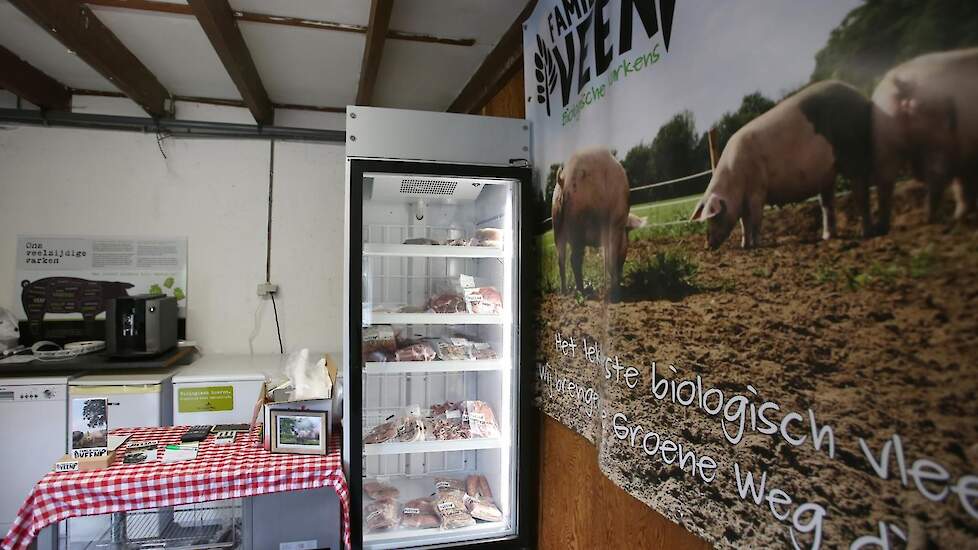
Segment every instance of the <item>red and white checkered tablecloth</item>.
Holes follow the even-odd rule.
[[[201,443],[196,459],[166,464],[160,462],[132,465],[122,464],[123,452],[118,452],[112,467],[86,472],[48,473],[37,483],[21,508],[0,547],[6,550],[25,549],[44,527],[71,517],[189,504],[289,491],[333,487],[339,497],[342,519],[343,538],[346,548],[350,548],[349,490],[341,465],[340,436],[338,429],[333,435],[328,456],[311,455],[273,454],[263,449],[257,428],[251,434],[240,434],[231,445],[213,445],[213,434]],[[187,427],[129,428],[114,430],[113,435],[133,434],[127,442],[157,440],[160,444],[159,457],[163,445],[177,443]]]

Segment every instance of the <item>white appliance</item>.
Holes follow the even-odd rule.
[[[203,356],[173,377],[173,399],[174,425],[213,425],[251,422],[259,395],[265,382],[275,383],[285,379],[282,364],[285,357],[279,354],[260,355],[207,354]],[[242,500],[242,548],[256,550],[270,548],[341,548],[339,502],[333,490],[327,489],[268,494]]]
[[[108,426],[110,430],[127,427],[155,427],[172,425],[172,388],[170,380],[177,369],[148,369],[107,374],[92,374],[70,379],[68,391],[70,400],[103,397],[108,400]],[[67,520],[67,529],[63,535],[68,544],[68,549],[85,548],[95,541],[111,538],[107,533],[111,527],[118,527],[119,522],[124,521],[121,516],[115,516],[115,525],[109,515],[75,518]],[[145,530],[151,536],[158,536],[161,519],[154,513],[148,511],[145,515]],[[71,448],[73,419],[70,405],[68,411],[68,448]]]
[[[50,470],[53,464],[66,453],[64,434],[66,430],[68,376],[34,376],[18,378],[0,378],[0,442],[0,501],[0,537],[6,535],[17,512],[37,481]]]

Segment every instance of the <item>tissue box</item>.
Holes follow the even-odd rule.
[[[326,416],[327,434],[327,444],[331,440],[333,424],[337,420],[333,414],[333,395],[332,390],[336,388],[336,378],[337,372],[336,363],[329,354],[323,354],[327,375],[332,384],[332,388],[324,388],[322,398],[310,399],[294,399],[291,386],[286,383],[275,387],[265,387],[259,396],[259,400],[256,404],[253,425],[257,420],[263,424],[263,447],[267,450],[271,450],[271,435],[274,428],[271,422],[271,411],[278,410],[309,411],[324,412]]]

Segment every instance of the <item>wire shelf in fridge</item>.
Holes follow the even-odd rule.
[[[502,248],[491,247],[469,246],[423,245],[376,243],[363,243],[363,256],[394,256],[417,257],[448,257],[471,258],[502,258],[506,255]]]
[[[414,373],[447,372],[488,371],[497,371],[509,368],[509,364],[502,360],[459,360],[457,361],[412,361],[390,362],[366,362],[363,369],[364,374],[376,375],[389,374]]]
[[[391,442],[363,445],[363,454],[367,456],[452,451],[474,450],[503,448],[508,446],[508,441],[502,438],[474,438],[470,439],[421,441],[409,442]]]
[[[502,315],[458,313],[402,313],[370,312],[368,324],[423,325],[437,324],[452,325],[501,325],[505,323],[506,317]]]

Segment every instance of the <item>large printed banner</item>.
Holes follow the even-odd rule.
[[[533,123],[538,200],[546,213],[538,222],[541,256],[537,401],[544,412],[594,442],[602,471],[618,486],[720,548],[964,549],[978,545],[978,188],[978,48],[978,8],[971,2],[770,1],[541,0],[524,28],[527,116]]]

